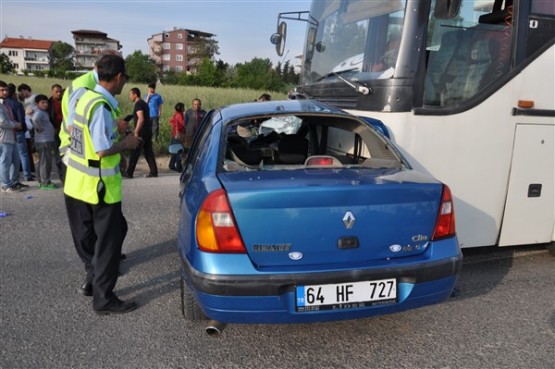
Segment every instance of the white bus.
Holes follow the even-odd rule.
[[[302,63],[302,80],[295,97],[316,99],[344,109],[356,115],[376,118],[385,124],[387,134],[405,150],[405,154],[418,166],[450,186],[455,198],[458,236],[462,247],[503,246],[553,242],[555,236],[555,0],[394,0],[380,1],[358,0],[313,0],[310,12],[281,13],[278,18],[278,32],[271,37],[279,55],[283,54],[287,25],[285,20],[304,20],[308,24]]]

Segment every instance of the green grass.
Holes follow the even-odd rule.
[[[244,102],[251,102],[267,91],[243,89],[219,88],[188,86],[158,85],[157,92],[164,98],[164,103],[160,125],[160,142],[153,144],[156,154],[167,153],[167,148],[171,131],[171,127],[169,122],[174,112],[174,107],[177,102],[183,102],[188,110],[191,106],[191,103],[194,98],[199,98],[202,102],[202,107],[207,111],[211,109],[226,105]],[[22,83],[28,84],[32,89],[34,94],[44,94],[50,97],[50,88],[52,84],[57,83],[64,88],[70,84],[72,80],[67,80],[51,78],[43,78],[24,76],[6,75],[2,74],[0,79],[8,83],[13,83],[17,86]],[[121,95],[116,96],[122,110],[124,116],[133,112],[133,103],[128,99],[127,94],[131,88],[136,87],[140,89],[143,97],[147,91],[147,85],[128,82],[125,86]],[[274,92],[270,92],[274,100],[286,99],[287,95]]]

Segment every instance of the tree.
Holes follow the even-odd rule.
[[[198,67],[206,57],[212,62],[214,59],[215,55],[219,55],[219,46],[218,41],[214,39],[212,34],[207,34],[202,32],[190,31],[187,36],[188,48],[188,62],[191,67],[191,71],[198,72]]]
[[[267,59],[254,58],[249,62],[242,64],[241,63],[236,65],[236,72],[237,74],[234,83],[235,87],[249,88],[262,90],[279,91],[283,89],[284,85],[283,79],[281,77],[272,66],[271,60]]]
[[[70,71],[74,70],[74,47],[67,43],[60,41],[56,41],[58,42],[53,43],[50,54],[50,69],[55,76],[64,76],[66,71]]]
[[[14,64],[10,61],[9,57],[4,53],[3,53],[1,54],[0,55],[0,70],[2,74],[7,74],[15,72],[15,68]]]
[[[192,78],[191,79],[193,84],[210,87],[222,87],[226,85],[226,71],[228,66],[229,65],[220,60],[214,64],[209,58],[204,58],[199,65],[197,73],[188,77]]]
[[[136,50],[133,54],[128,55],[125,59],[126,65],[126,69],[127,73],[132,81],[138,83],[149,83],[156,82],[158,76],[155,61],[151,59],[148,55],[143,54],[140,50]]]

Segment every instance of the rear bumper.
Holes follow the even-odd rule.
[[[191,288],[205,315],[212,319],[227,323],[304,323],[363,318],[370,316],[394,313],[438,303],[446,300],[451,294],[462,266],[462,253],[457,256],[405,266],[386,267],[317,273],[254,275],[217,275],[201,273],[193,269],[186,260],[182,260],[182,276]],[[295,286],[340,283],[385,279],[396,278],[398,283],[398,297],[395,303],[388,305],[367,306],[358,308],[341,309],[301,312],[297,311],[296,306]]]
[[[392,278],[396,278],[399,283],[419,284],[455,276],[459,273],[462,267],[462,253],[446,259],[415,263],[409,265],[327,272],[248,275],[218,275],[202,273],[194,269],[187,260],[182,259],[182,270],[185,278],[194,289],[205,294],[228,296],[273,296],[282,294],[288,291],[292,291],[296,285],[315,285],[352,282]]]

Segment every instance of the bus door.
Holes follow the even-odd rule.
[[[507,197],[499,243],[499,246],[505,246],[535,243],[548,243],[553,239],[555,208],[555,181],[553,170],[555,166],[555,127],[551,125],[527,124],[517,124]]]
[[[527,65],[527,60],[541,54],[537,59],[528,64],[523,72],[525,84],[517,92],[517,98],[531,101],[519,103],[512,111],[516,119],[515,136],[507,196],[499,242],[499,246],[504,246],[537,243],[546,243],[555,240],[555,122],[555,93],[553,83],[555,79],[554,63],[555,47],[553,41],[555,33],[555,2],[536,0],[532,0],[529,5],[529,15],[523,22],[524,37],[520,37],[520,41],[526,43],[526,48],[520,48],[523,63]],[[528,104],[524,108],[520,106]]]

